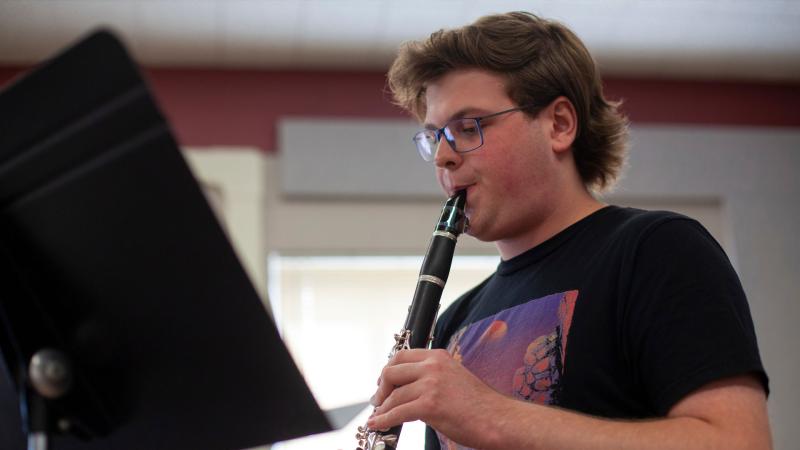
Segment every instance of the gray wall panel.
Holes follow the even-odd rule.
[[[311,119],[287,119],[280,122],[279,129],[279,150],[281,154],[281,187],[283,194],[288,196],[343,197],[377,196],[390,197],[433,197],[438,198],[442,196],[434,177],[433,165],[421,160],[412,144],[412,136],[420,127],[411,121],[379,120]]]

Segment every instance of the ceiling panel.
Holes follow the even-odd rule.
[[[0,0],[0,64],[29,64],[39,60],[101,23],[119,31],[142,63],[157,66],[190,66],[291,68],[386,69],[402,40],[425,38],[433,30],[465,24],[486,13],[532,8],[533,12],[562,21],[574,29],[586,43],[606,73],[625,75],[800,80],[800,0],[541,0],[536,2],[513,0],[486,2],[463,0],[45,0]]]

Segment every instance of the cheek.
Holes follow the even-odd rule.
[[[547,158],[546,153],[540,143],[532,139],[513,147],[508,147],[508,151],[498,156],[498,160],[494,162],[497,169],[499,186],[511,195],[528,195],[532,192],[540,189],[548,183],[552,166]]]
[[[491,161],[487,161],[487,166],[493,168],[493,174],[492,178],[498,189],[510,196],[514,196],[516,192],[524,190],[525,186],[529,184],[530,168],[531,165],[528,159],[512,152],[501,153],[492,154]]]

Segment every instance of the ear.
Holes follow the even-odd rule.
[[[550,129],[549,129],[553,150],[560,153],[570,149],[576,137],[578,127],[576,111],[572,103],[565,96],[560,96],[553,101],[547,108],[547,113],[550,119]]]

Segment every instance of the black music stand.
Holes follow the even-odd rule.
[[[316,404],[177,147],[135,64],[110,32],[98,31],[0,91],[0,347],[4,364],[0,364],[0,407],[19,400],[20,414],[0,410],[0,448],[21,448],[21,433],[5,433],[18,425],[58,449],[234,449],[256,446],[333,429],[332,424]]]

